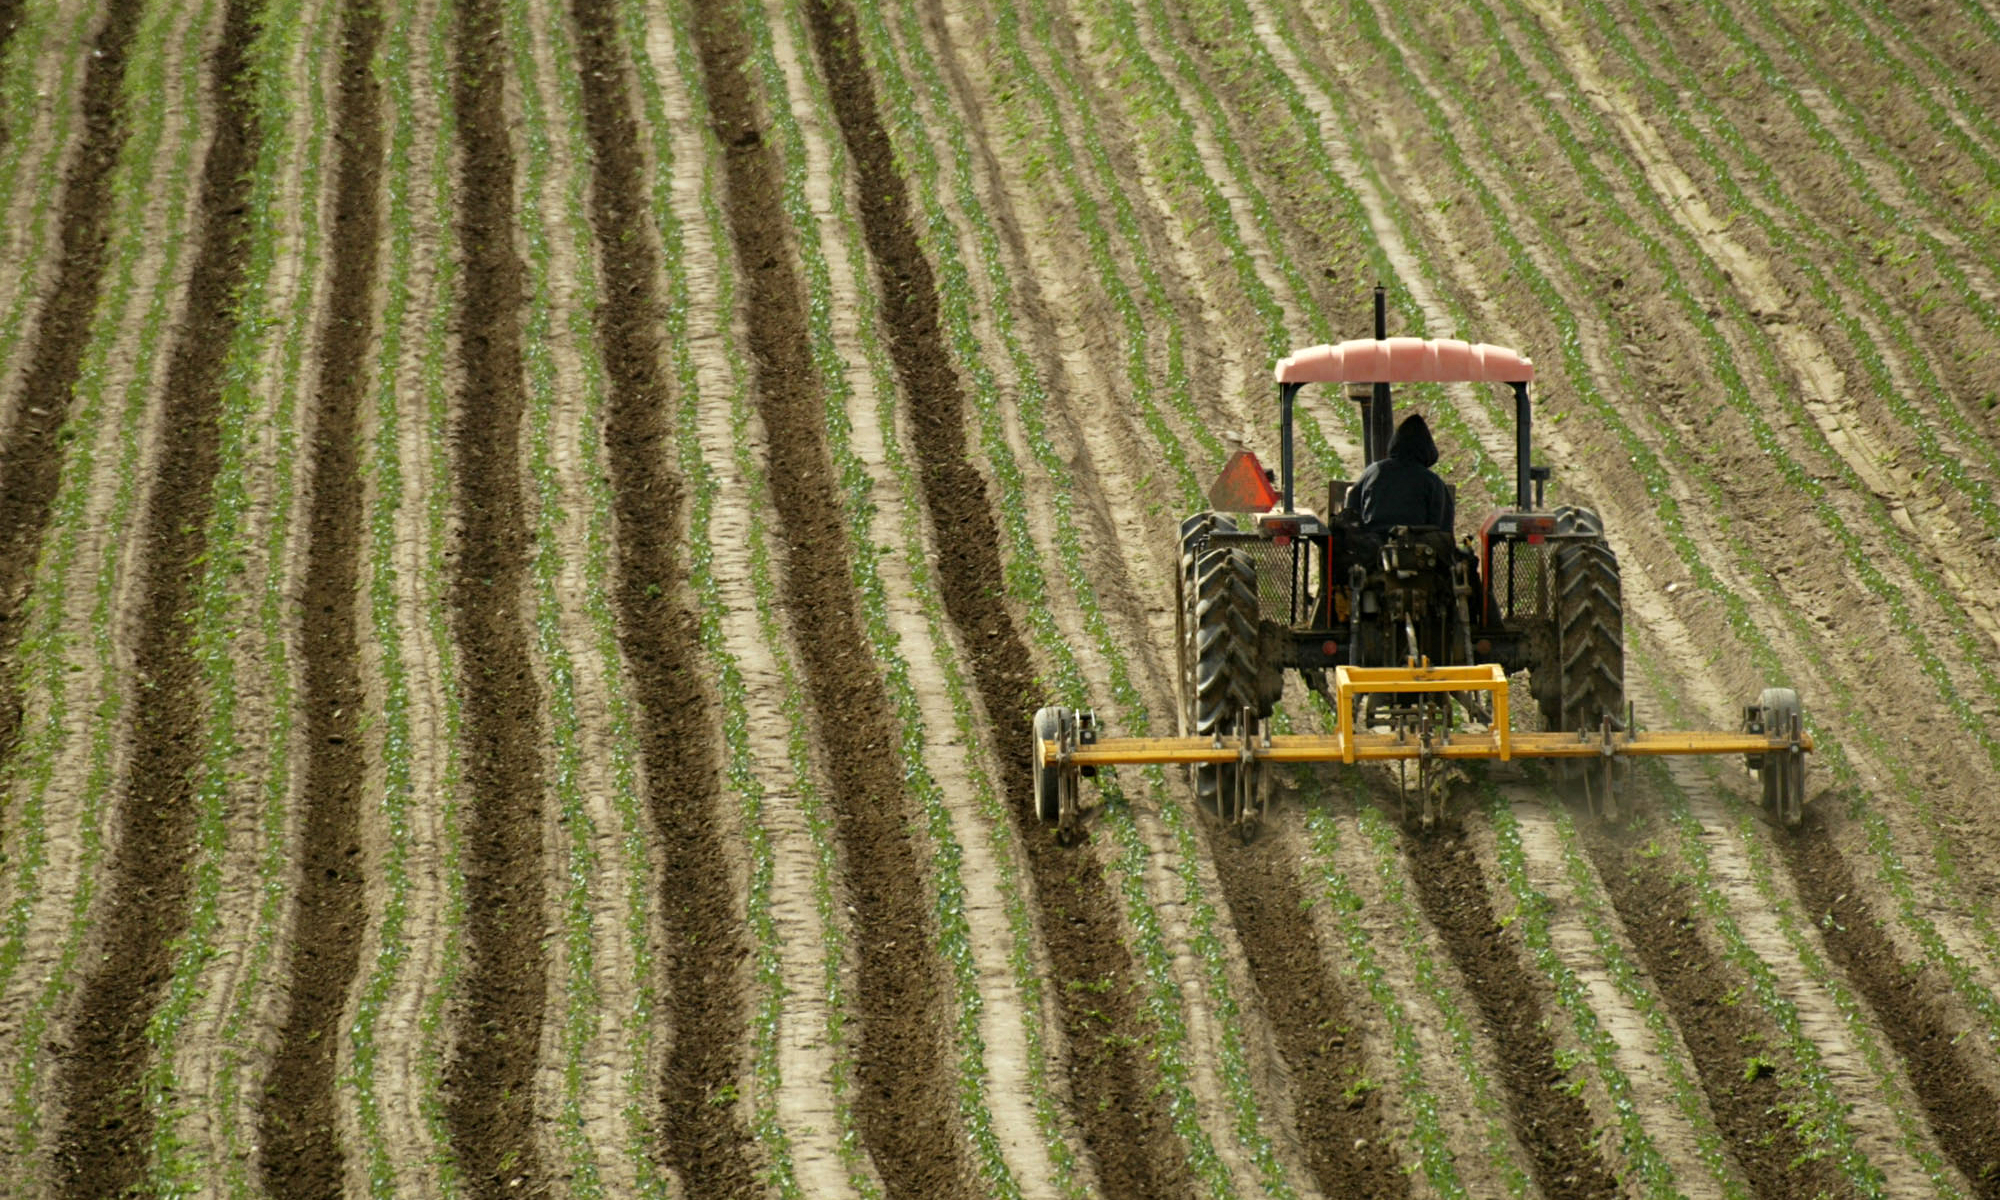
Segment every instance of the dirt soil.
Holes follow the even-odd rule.
[[[1999,17],[1984,3],[1496,0],[1308,5],[1292,0],[723,0],[327,6],[330,53],[267,63],[260,5],[218,0],[214,29],[124,3],[105,8],[65,97],[35,94],[77,7],[40,22],[0,0],[0,93],[79,118],[27,126],[62,170],[45,249],[0,241],[0,275],[31,281],[17,350],[0,349],[0,1056],[0,1191],[95,1198],[210,1186],[255,1195],[1103,1197],[1741,1194],[2000,1194],[2000,314]],[[1805,829],[1772,829],[1737,758],[1633,777],[1629,819],[1603,825],[1528,770],[1458,787],[1442,830],[1400,829],[1383,775],[1328,766],[1279,771],[1264,834],[1246,841],[1199,810],[1179,774],[1130,771],[1068,838],[1037,818],[1028,727],[1038,706],[1081,692],[1114,734],[1176,727],[1176,531],[1234,448],[1278,461],[1270,363],[1293,348],[1366,334],[1373,285],[1389,286],[1391,333],[1507,343],[1536,362],[1536,462],[1553,468],[1548,501],[1598,511],[1621,571],[1625,693],[1645,728],[1731,728],[1763,686],[1796,687],[1815,737]],[[229,652],[269,660],[228,697],[210,694],[193,634],[218,506],[224,376],[255,278],[302,299],[294,409],[252,426],[247,562],[227,602],[247,614],[270,579],[294,581]],[[1431,417],[1469,534],[1514,478],[1507,398],[1453,388],[1398,396]],[[186,257],[114,226],[168,181],[174,145],[145,154],[156,60],[198,108]],[[294,749],[256,729],[221,751],[231,797],[291,778],[200,846],[195,782],[221,705],[263,727],[284,691]],[[200,965],[194,1017],[155,1029],[196,910],[195,862],[214,866],[233,935]],[[1354,405],[1308,388],[1300,495],[1357,472]],[[285,90],[285,215],[250,211],[264,85]],[[252,273],[249,235],[320,212],[322,248],[287,233]],[[1321,723],[1294,683],[1286,718]]]
[[[790,614],[814,632],[799,644],[806,684],[820,716],[815,734],[827,757],[838,837],[852,872],[847,896],[857,929],[858,1007],[863,1019],[858,1068],[862,1091],[856,1105],[863,1135],[890,1195],[965,1194],[971,1170],[950,1120],[954,1107],[945,1065],[940,974],[918,958],[934,941],[893,760],[883,752],[892,737],[889,705],[861,631],[823,430],[825,403],[808,356],[803,288],[787,247],[776,158],[748,90],[743,33],[721,6],[704,6],[696,15],[717,136],[728,148],[729,216],[737,257],[748,269],[748,340],[758,366],[756,400],[768,435],[778,538],[787,546],[784,598]],[[832,31],[822,27],[817,46],[824,61]]]
[[[304,851],[299,877],[298,936],[293,940],[292,998],[266,1087],[267,1101],[260,1120],[265,1183],[279,1196],[328,1195],[344,1186],[336,1074],[347,983],[357,971],[365,924],[360,827],[366,772],[361,736],[362,692],[358,633],[362,520],[360,413],[367,391],[380,234],[379,181],[383,136],[371,61],[381,34],[380,14],[356,4],[343,15],[334,245],[333,293],[318,379],[310,473],[309,559],[303,601],[304,709],[307,752]]]
[[[184,325],[169,365],[161,419],[165,444],[147,506],[138,570],[146,581],[146,603],[133,632],[133,672],[150,690],[133,723],[135,770],[120,799],[116,843],[102,924],[103,952],[87,980],[60,1073],[65,1119],[55,1157],[59,1193],[78,1197],[120,1194],[143,1179],[151,1120],[135,1087],[147,1062],[146,1028],[165,981],[175,939],[185,926],[195,816],[194,779],[201,742],[199,676],[184,615],[192,606],[205,546],[207,503],[218,467],[217,432],[223,353],[229,341],[229,297],[246,261],[248,171],[256,156],[255,130],[243,84],[244,55],[254,29],[248,4],[230,6],[220,48],[209,64],[209,92],[217,127],[203,165],[200,249],[194,263]]]
[[[524,269],[513,232],[515,152],[511,146],[499,5],[472,3],[460,8],[454,46],[462,155],[458,241],[467,251],[459,343],[464,384],[453,417],[454,474],[463,529],[450,591],[454,629],[460,645],[468,743],[466,778],[470,801],[466,832],[467,976],[460,1040],[444,1083],[454,1143],[480,1195],[546,1195],[550,1182],[535,1131],[532,1090],[540,1034],[547,1008],[542,819],[544,790],[540,686],[532,671],[525,606],[531,554],[519,444],[526,401],[521,326]]]

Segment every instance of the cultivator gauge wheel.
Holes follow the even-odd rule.
[[[1072,760],[1079,749],[1096,745],[1098,740],[1095,712],[1053,705],[1037,710],[1032,721],[1033,746],[1031,757],[1035,813],[1040,822],[1057,824],[1059,840],[1071,845],[1080,834],[1080,805],[1081,777],[1097,774],[1095,766],[1080,766]],[[1058,749],[1054,759],[1045,758],[1044,745],[1053,742]]]
[[[1796,692],[1788,688],[1768,688],[1763,690],[1757,703],[1746,710],[1745,731],[1785,738],[1790,745],[1785,749],[1748,756],[1749,765],[1759,778],[1762,788],[1762,807],[1768,821],[1788,829],[1796,829],[1802,823],[1805,787],[1804,733],[1802,707]]]
[[[1035,809],[1038,819],[1044,822],[1059,822],[1062,818],[1062,791],[1059,765],[1037,765],[1033,768]],[[1069,709],[1058,707],[1043,707],[1036,712],[1032,726],[1035,745],[1032,761],[1039,763],[1042,744],[1047,741],[1067,742],[1073,735],[1073,713]]]

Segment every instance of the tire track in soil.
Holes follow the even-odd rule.
[[[141,0],[121,0],[111,8],[91,48],[82,91],[83,137],[65,180],[60,219],[61,259],[37,326],[39,332],[13,422],[0,436],[0,662],[10,662],[23,628],[25,600],[60,479],[65,447],[58,437],[67,420],[111,241],[105,223],[111,204],[110,179],[129,132],[120,97],[131,42],[145,7]],[[0,690],[0,763],[12,759],[25,710],[18,680],[10,669]],[[19,22],[19,4],[0,16],[0,40]]]
[[[952,540],[935,563],[948,616],[964,641],[982,705],[998,729],[1027,730],[1035,704],[1035,677],[1025,643],[1005,604],[999,528],[965,441],[965,399],[943,341],[934,276],[915,235],[907,192],[879,114],[850,11],[816,0],[805,5],[813,40],[857,175],[863,228],[880,280],[890,352],[906,396],[925,500],[933,528]],[[1000,780],[1021,832],[1065,1040],[1072,1112],[1097,1166],[1099,1184],[1109,1196],[1162,1197],[1191,1195],[1193,1183],[1156,1074],[1146,1055],[1150,1029],[1138,1014],[1135,965],[1125,942],[1118,900],[1088,850],[1063,847],[1035,815],[1026,752],[1000,754]]]
[[[453,1055],[444,1073],[445,1117],[453,1150],[476,1196],[539,1196],[548,1183],[536,1136],[533,1102],[548,982],[543,844],[542,694],[532,667],[525,611],[532,547],[526,515],[519,438],[527,401],[519,314],[524,310],[524,267],[514,242],[514,160],[506,102],[504,21],[494,0],[470,0],[457,8],[454,97],[461,137],[458,242],[464,249],[465,304],[459,319],[462,390],[453,404],[453,465],[462,528],[448,598],[464,696],[465,782],[470,801],[465,822],[466,966]]]
[[[1509,1098],[1513,1132],[1527,1155],[1534,1180],[1548,1200],[1619,1195],[1617,1180],[1593,1145],[1593,1123],[1584,1099],[1563,1089],[1565,1073],[1557,1064],[1543,1006],[1532,984],[1535,975],[1493,913],[1486,883],[1468,840],[1445,829],[1422,835],[1405,833],[1403,840],[1422,909],[1442,939],[1479,1010]]]
[[[1796,835],[1776,839],[1805,911],[1839,970],[1873,1010],[1876,1025],[1894,1047],[1940,1148],[1969,1181],[1974,1195],[1990,1200],[2000,1200],[2000,1099],[1966,1057],[1982,1039],[1950,1011],[1951,986],[1931,968],[1907,961],[1875,915],[1827,826],[1824,798],[1807,808],[1806,823]]]
[[[683,486],[667,465],[672,461],[669,397],[661,377],[658,255],[649,230],[637,128],[630,106],[629,83],[613,0],[573,0],[586,124],[592,150],[591,216],[606,290],[595,316],[609,381],[609,406],[605,433],[617,524],[616,597],[620,640],[641,712],[639,735],[661,863],[659,885],[666,934],[665,969],[668,1024],[674,1033],[661,1084],[663,1158],[691,1193],[721,1197],[760,1195],[750,1132],[736,1105],[714,1103],[734,1085],[749,1029],[739,978],[750,949],[727,871],[716,753],[707,689],[695,683],[701,671],[698,623],[670,582],[685,575],[674,554],[682,526]]]
[[[804,294],[787,233],[779,169],[749,87],[747,34],[728,0],[698,0],[695,25],[716,135],[725,149],[729,224],[748,282],[743,299],[759,409],[769,440],[769,473],[786,563],[781,588],[798,640],[817,742],[824,752],[858,960],[858,1083],[854,1103],[860,1135],[891,1197],[968,1196],[971,1180],[946,1037],[945,995],[921,864],[906,829],[905,793],[893,752],[894,725],[876,662],[861,632],[830,460],[823,440],[824,406],[809,346]],[[851,111],[852,80],[834,85],[836,111]],[[823,41],[825,21],[815,20],[816,41]],[[892,343],[902,325],[892,310]],[[864,192],[880,191],[865,175]]]
[[[300,613],[301,689],[296,701],[302,711],[306,754],[297,910],[286,1013],[258,1117],[262,1178],[275,1197],[340,1195],[345,1183],[336,1076],[342,1019],[367,923],[359,825],[366,775],[359,716],[365,698],[359,667],[360,540],[365,534],[359,426],[374,335],[374,297],[382,219],[378,182],[383,160],[383,132],[372,64],[382,28],[380,10],[369,0],[348,0],[343,20],[334,142],[339,146],[326,331],[318,368],[318,397],[309,470],[308,555]]]
[[[1324,1194],[1360,1197],[1408,1196],[1413,1178],[1403,1172],[1385,1126],[1382,1088],[1364,1088],[1351,1097],[1348,1089],[1367,1074],[1368,1056],[1348,1014],[1347,999],[1320,947],[1293,862],[1284,856],[1280,838],[1262,836],[1245,847],[1227,831],[1209,840],[1237,934],[1290,1076],[1298,1135],[1310,1170]]]
[[[143,697],[133,717],[131,771],[123,783],[99,926],[104,950],[84,980],[56,1090],[64,1113],[54,1153],[56,1194],[85,1200],[124,1195],[145,1182],[152,1124],[140,1081],[150,1055],[145,1029],[171,971],[172,944],[186,926],[196,808],[192,778],[202,746],[200,665],[193,658],[187,615],[194,605],[219,459],[221,375],[234,321],[232,297],[248,257],[250,175],[258,150],[258,130],[248,76],[248,52],[261,10],[254,0],[231,0],[208,73],[215,134],[204,159],[200,204],[201,243],[190,278],[184,314],[160,399],[162,448],[142,523],[136,566],[143,600],[133,620],[133,680]]]
[[[1664,858],[1649,858],[1633,849],[1637,834],[1620,838],[1600,830],[1587,835],[1589,851],[1633,949],[1669,1011],[1698,1074],[1719,1134],[1757,1196],[1850,1195],[1853,1190],[1831,1158],[1812,1157],[1784,1116],[1783,1106],[1795,1100],[1774,1071],[1758,1069],[1751,1060],[1775,1035],[1743,1005],[1727,998],[1741,975],[1717,956],[1702,936],[1692,888],[1674,878]]]

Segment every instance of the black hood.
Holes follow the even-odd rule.
[[[1433,466],[1438,460],[1437,448],[1424,417],[1419,414],[1411,414],[1398,425],[1387,449],[1387,457],[1415,462],[1427,468]]]

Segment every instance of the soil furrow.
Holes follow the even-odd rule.
[[[1295,1122],[1308,1164],[1321,1190],[1329,1195],[1380,1197],[1409,1195],[1411,1178],[1404,1174],[1385,1127],[1382,1089],[1366,1086],[1368,1060],[1359,1031],[1352,1026],[1345,990],[1333,976],[1330,958],[1322,953],[1286,841],[1265,836],[1244,847],[1227,834],[1211,841],[1218,871],[1250,970],[1287,1067],[1294,1095]]]
[[[1467,840],[1444,832],[1404,838],[1422,908],[1466,980],[1498,1059],[1499,1073],[1509,1096],[1515,1134],[1528,1156],[1531,1173],[1545,1196],[1556,1198],[1617,1196],[1618,1183],[1594,1145],[1593,1124],[1584,1100],[1567,1089],[1567,1074],[1558,1064],[1543,1005],[1532,982],[1536,974],[1493,913],[1485,879]]]
[[[1722,1140],[1758,1196],[1850,1195],[1851,1189],[1830,1157],[1812,1157],[1785,1116],[1787,1105],[1800,1102],[1766,1054],[1776,1035],[1738,995],[1739,973],[1727,965],[1702,936],[1690,885],[1675,878],[1665,859],[1635,851],[1629,843],[1600,831],[1590,842],[1602,882],[1630,936],[1630,944],[1668,1008],[1697,1071]]]
[[[160,398],[163,447],[146,507],[136,565],[143,599],[133,618],[133,676],[142,696],[133,720],[131,773],[121,788],[116,837],[100,924],[103,950],[82,985],[68,1052],[60,1068],[63,1121],[55,1153],[57,1194],[92,1198],[124,1194],[144,1181],[152,1121],[140,1083],[149,1055],[145,1028],[171,970],[172,943],[185,927],[196,811],[193,778],[202,745],[200,667],[193,657],[188,617],[202,570],[208,514],[220,458],[218,425],[223,369],[234,317],[232,299],[247,260],[249,174],[259,147],[246,61],[259,12],[252,0],[228,4],[220,43],[210,61],[209,85],[215,130],[203,167],[200,206],[201,243],[191,273],[185,311]]]
[[[768,146],[746,73],[748,37],[731,8],[717,0],[696,5],[697,36],[718,139],[725,145],[730,229],[748,279],[744,298],[759,410],[769,436],[770,476],[779,532],[787,551],[782,595],[801,633],[799,649],[827,771],[857,937],[859,1040],[856,1113],[862,1138],[891,1196],[966,1195],[970,1178],[946,1042],[943,980],[928,948],[935,944],[920,860],[907,830],[905,798],[892,746],[894,723],[875,660],[860,629],[838,498],[823,434],[823,397],[810,356],[803,288],[788,239],[777,158]]]
[[[21,23],[21,16],[24,0],[0,0],[0,63],[4,63],[10,42]],[[4,150],[11,138],[11,129],[8,123],[0,121],[0,150]]]
[[[359,666],[359,561],[363,519],[359,426],[369,372],[381,216],[377,185],[384,143],[372,63],[381,28],[380,12],[364,0],[349,0],[343,18],[335,140],[338,147],[330,299],[320,360],[309,472],[308,555],[300,615],[301,689],[297,701],[303,714],[306,749],[295,944],[288,991],[292,1006],[284,1019],[259,1118],[263,1181],[276,1196],[328,1196],[342,1191],[344,1152],[337,1133],[339,1101],[335,1081],[344,1004],[358,966],[366,918],[359,826],[366,772],[359,719],[364,697]]]
[[[0,662],[10,661],[21,634],[26,594],[60,480],[65,444],[59,436],[66,421],[111,241],[105,218],[112,204],[111,175],[129,131],[120,95],[130,45],[145,5],[137,0],[120,0],[111,6],[92,46],[82,92],[83,136],[65,180],[60,218],[61,256],[38,322],[38,332],[13,422],[0,435]],[[12,757],[24,712],[19,684],[10,671],[0,689],[0,762]],[[12,22],[0,21],[0,38],[18,21],[18,6]]]
[[[909,198],[879,113],[851,14],[835,4],[807,5],[814,42],[855,169],[864,231],[880,280],[890,352],[908,401],[924,496],[933,527],[952,540],[937,564],[946,611],[965,642],[980,697],[990,719],[1002,729],[1027,729],[1034,706],[1034,674],[1024,640],[1004,602],[999,530],[965,437],[966,401],[943,341],[934,276],[911,223]],[[1035,818],[1026,757],[1009,753],[1002,760],[1002,785],[1020,824],[1069,1053],[1069,1084],[1084,1139],[1096,1160],[1100,1184],[1110,1196],[1186,1195],[1192,1185],[1157,1075],[1146,1058],[1147,1028],[1136,1009],[1135,968],[1118,917],[1119,903],[1094,856],[1060,846]]]
[[[2000,1199],[2000,1099],[1969,1057],[1982,1040],[1977,1029],[1953,1012],[1951,983],[1934,966],[1908,961],[1876,916],[1864,890],[1828,829],[1827,798],[1808,810],[1807,824],[1797,835],[1778,840],[1802,904],[1836,965],[1874,1012],[1877,1025],[1896,1050],[1940,1148],[1968,1179],[1975,1196]]]
[[[527,401],[521,328],[525,270],[514,239],[515,160],[505,95],[503,19],[494,0],[472,0],[457,9],[454,96],[461,138],[458,240],[464,251],[464,298],[458,339],[462,388],[453,410],[453,469],[462,524],[448,596],[465,700],[467,813],[465,833],[466,970],[453,1057],[444,1077],[446,1119],[454,1152],[477,1195],[538,1195],[547,1183],[536,1137],[533,1102],[548,979],[543,844],[542,694],[533,670],[524,604],[532,553],[518,444]]]
[[[609,409],[605,434],[617,522],[617,598],[620,639],[642,715],[640,738],[661,862],[659,885],[665,928],[668,1020],[674,1036],[661,1085],[663,1157],[692,1193],[720,1197],[757,1193],[751,1134],[737,1105],[716,1102],[734,1085],[749,1029],[738,979],[749,948],[728,873],[713,724],[707,691],[694,683],[700,672],[698,627],[678,590],[667,585],[684,571],[675,553],[682,526],[683,489],[672,471],[668,395],[661,372],[658,255],[647,225],[642,161],[613,0],[574,0],[586,124],[592,148],[592,218],[608,300],[595,314],[609,381]]]

